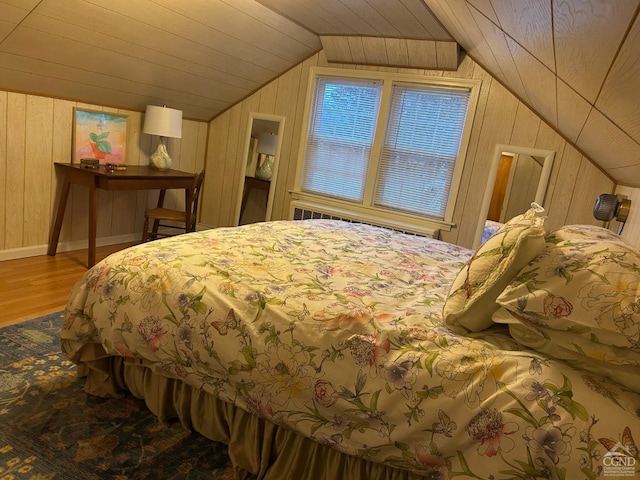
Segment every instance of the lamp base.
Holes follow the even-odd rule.
[[[270,180],[272,176],[274,163],[274,156],[265,154],[259,154],[258,166],[257,166],[255,174],[257,178],[265,180]]]
[[[162,136],[156,150],[150,157],[150,164],[152,168],[163,171],[170,169],[172,164],[172,160],[167,151],[166,146],[164,142],[164,138]]]

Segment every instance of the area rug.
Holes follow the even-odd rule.
[[[0,329],[0,479],[31,480],[66,479],[207,479],[230,480],[233,476],[225,445],[213,442],[194,432],[187,431],[177,422],[160,422],[146,407],[143,401],[129,396],[122,399],[106,399],[90,396],[83,392],[83,380],[75,375],[75,366],[59,350],[59,334],[62,318],[60,312]]]

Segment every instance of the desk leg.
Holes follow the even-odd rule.
[[[153,223],[152,230],[152,235],[151,239],[154,240],[158,238],[158,231],[160,223],[160,220],[156,219],[155,219]],[[161,189],[163,190],[160,190],[158,199],[157,204],[157,208],[163,208],[166,194],[166,189]]]
[[[243,197],[242,199],[240,213],[238,221],[240,225],[241,224],[242,218],[248,199],[251,188],[250,186],[246,185],[246,181],[245,183]]]
[[[193,208],[192,202],[193,194],[193,189],[189,188],[185,190],[185,234],[192,231],[191,225],[192,221],[191,216]]]
[[[97,198],[98,194],[96,185],[92,185],[89,189],[89,209],[88,254],[88,267],[90,268],[94,266],[96,262],[96,247],[97,225]]]
[[[56,256],[57,247],[64,217],[69,192],[71,184],[69,180],[65,177],[62,189],[60,195],[56,217],[50,239],[48,248],[47,255],[52,256]]]

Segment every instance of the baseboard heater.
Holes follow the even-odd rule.
[[[394,222],[393,220],[379,219],[373,219],[358,215],[358,214],[337,208],[305,202],[293,201],[291,204],[291,210],[290,219],[295,220],[326,219],[348,221],[346,222],[365,224],[385,228],[394,231],[402,233],[433,238],[438,238],[439,230],[431,227],[405,224],[401,222]]]

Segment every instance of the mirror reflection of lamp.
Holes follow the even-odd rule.
[[[172,160],[167,151],[166,144],[166,138],[181,138],[182,130],[182,111],[165,107],[149,105],[146,108],[143,130],[143,134],[156,135],[160,137],[157,149],[150,157],[150,165],[157,170],[169,170],[172,164]]]
[[[621,234],[629,214],[631,202],[629,199],[622,198],[614,194],[602,194],[597,197],[593,210],[594,219],[609,222],[615,218],[620,224],[618,234]]]
[[[258,153],[258,159],[255,177],[265,180],[270,180],[273,172],[273,169],[278,137],[274,133],[263,132],[259,134],[257,147],[256,150]]]

